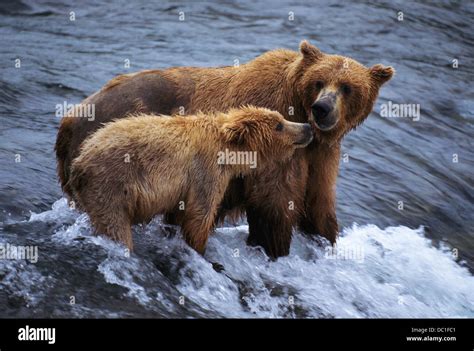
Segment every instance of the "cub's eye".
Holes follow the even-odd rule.
[[[283,129],[283,124],[282,123],[278,123],[276,127],[276,131],[282,131]]]
[[[320,80],[318,80],[315,85],[317,90],[321,90],[324,86],[324,82]]]
[[[342,84],[341,87],[341,91],[342,89],[343,94],[348,95],[352,92],[352,89],[350,85],[346,84]]]

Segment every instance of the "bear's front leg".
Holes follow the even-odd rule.
[[[275,209],[271,211],[262,207],[248,206],[246,210],[249,227],[249,236],[247,242],[248,245],[253,246],[261,246],[270,258],[275,259],[282,256],[286,256],[289,254],[292,234],[292,224],[282,219],[285,218],[285,214]]]
[[[335,203],[336,199],[336,182],[338,173],[340,149],[340,144],[331,146],[325,145],[314,146],[307,150],[307,157],[309,164],[309,172],[306,189],[305,204],[305,212],[299,221],[299,226],[302,231],[310,235],[320,235],[326,238],[333,244],[335,243],[339,233],[337,220]]]
[[[131,226],[131,222],[127,213],[121,210],[115,210],[121,207],[119,205],[115,206],[111,206],[107,212],[103,211],[107,215],[92,213],[90,215],[90,219],[96,230],[94,234],[101,234],[106,236],[113,240],[124,244],[128,248],[129,252],[133,251],[133,243]]]
[[[338,236],[338,226],[337,219],[335,213],[327,213],[322,215],[320,211],[319,213],[310,214],[305,216],[300,220],[299,227],[305,234],[312,235],[320,235],[324,237],[329,240],[331,244],[335,244]]]
[[[196,179],[190,190],[184,203],[185,209],[184,214],[180,216],[182,231],[185,241],[196,251],[203,256],[207,244],[208,238],[215,225],[218,207],[223,198],[227,183],[216,179],[209,179],[205,177],[196,178]],[[214,183],[214,187],[208,186]]]
[[[293,227],[297,225],[298,218],[302,215],[304,208],[303,202],[306,179],[308,173],[307,164],[302,157],[303,153],[297,151],[292,160],[271,170],[267,169],[254,176],[247,177],[245,184],[246,197],[247,203],[246,210],[249,227],[249,235],[247,243],[252,246],[262,246],[269,257],[276,258],[289,255]]]
[[[186,214],[182,224],[182,232],[185,240],[187,244],[200,254],[202,255],[204,254],[210,232],[212,230],[214,222],[214,217],[209,216],[204,209],[194,209],[185,212]]]
[[[187,205],[182,223],[182,232],[185,240],[189,246],[202,255],[204,254],[208,238],[212,229],[213,229],[217,207],[211,208],[206,203],[199,203],[199,200],[191,200]]]

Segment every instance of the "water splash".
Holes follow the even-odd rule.
[[[55,203],[52,210],[39,214],[32,214],[30,221],[60,221],[74,217],[74,223],[61,227],[51,239],[66,246],[75,244],[79,239],[99,248],[108,255],[97,257],[96,266],[105,283],[117,285],[126,289],[126,296],[143,306],[152,306],[157,300],[171,313],[182,307],[185,315],[204,316],[212,315],[230,317],[355,317],[474,317],[474,278],[465,267],[457,263],[448,248],[437,248],[424,236],[423,228],[413,229],[402,226],[381,229],[374,225],[353,226],[342,231],[336,250],[296,233],[289,256],[272,261],[258,248],[249,247],[244,243],[248,233],[248,226],[218,228],[209,241],[206,255],[202,257],[186,246],[179,234],[167,235],[167,228],[158,217],[148,225],[134,227],[135,252],[126,258],[124,247],[105,238],[93,236],[87,216],[70,210],[63,199]],[[210,262],[219,262],[226,270],[221,273],[215,272]],[[169,290],[163,291],[164,282]]]

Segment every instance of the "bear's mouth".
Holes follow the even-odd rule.
[[[310,123],[313,130],[313,133],[322,132],[327,132],[331,130],[336,126],[337,122],[330,119],[324,120],[325,121],[316,122],[314,117],[312,113]]]
[[[311,143],[313,139],[313,133],[310,133],[312,134],[308,136],[301,140],[295,142],[292,144],[298,148],[301,147],[301,148],[305,147]]]

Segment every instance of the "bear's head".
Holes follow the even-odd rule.
[[[395,71],[392,67],[378,64],[368,68],[354,60],[343,56],[325,54],[317,48],[306,41],[302,41],[300,45],[301,57],[298,64],[297,92],[308,120],[314,128],[316,136],[321,142],[325,141],[330,143],[340,140],[346,133],[362,123],[373,109],[380,87],[392,77]]]
[[[264,108],[258,108],[251,106],[247,106],[239,109],[233,109],[228,112],[228,120],[222,125],[225,142],[230,146],[242,150],[253,151],[257,152],[259,159],[273,162],[284,161],[291,157],[296,149],[306,147],[313,139],[312,127],[307,123],[297,123],[286,120],[279,112]]]

